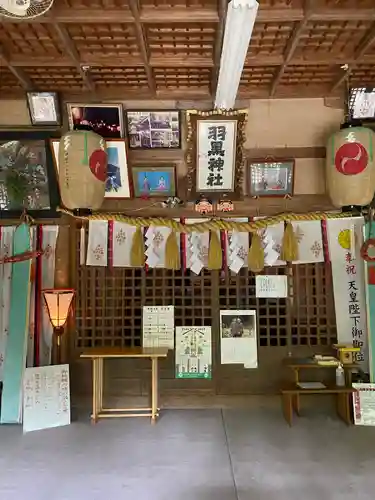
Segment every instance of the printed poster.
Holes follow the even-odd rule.
[[[354,421],[355,425],[371,426],[375,426],[375,384],[361,383],[356,383],[351,385],[357,391],[353,393],[353,407]]]
[[[221,364],[244,364],[244,368],[257,368],[258,364],[257,355],[256,310],[221,310],[220,315],[221,351]]]
[[[143,306],[143,323],[142,327],[143,331],[143,347],[150,348],[166,347],[169,349],[174,349],[174,306]]]
[[[363,229],[364,221],[363,217],[353,217],[355,218],[335,219],[327,220],[327,230],[332,273],[336,318],[338,343],[353,343],[354,347],[358,347],[362,350],[356,354],[356,361],[360,364],[363,371],[368,374],[368,355],[366,309],[364,270],[364,262],[360,256],[360,249],[363,242]]]
[[[53,365],[41,367],[26,368],[24,376],[23,417],[23,433],[27,432],[63,426],[70,424],[70,394],[69,371],[69,365]]]
[[[184,326],[182,327],[176,327],[176,347],[175,354],[176,378],[200,378],[211,379],[212,358],[211,347],[211,327],[205,326],[198,327]]]

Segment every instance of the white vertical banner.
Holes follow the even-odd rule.
[[[93,266],[100,266],[107,267],[108,251],[108,222],[100,220],[89,220],[89,230],[87,250],[87,256],[86,265]]]
[[[342,219],[327,219],[327,229],[330,259],[331,260],[338,343],[352,343],[356,347],[360,347],[361,351],[356,353],[357,361],[365,372],[368,372],[368,349],[364,270],[364,262],[360,256],[360,251],[363,241],[363,232],[364,220],[362,216]]]
[[[227,265],[229,269],[233,272],[237,274],[242,267],[248,267],[249,237],[249,232],[242,232],[231,230],[226,233],[227,238],[226,239]],[[228,221],[238,222],[242,222],[244,223],[248,222],[248,218],[232,218]]]
[[[280,259],[283,238],[284,232],[284,224],[285,223],[282,222],[272,225],[257,231],[262,241],[262,245],[264,249],[264,253],[265,263],[266,266],[277,266],[284,265],[287,263]],[[258,217],[260,218],[255,218],[255,220],[261,219],[264,217]]]
[[[29,314],[29,328],[27,342],[26,367],[33,367],[35,359],[34,353],[35,335],[35,305],[36,301],[35,299],[36,277],[36,261],[35,258],[32,262],[31,280],[30,289]],[[36,251],[37,242],[37,238],[36,227],[30,227],[30,247],[32,251]]]
[[[0,381],[3,381],[3,366],[5,357],[7,337],[9,328],[9,319],[10,299],[11,287],[12,263],[5,263],[0,265]],[[14,226],[2,226],[0,229],[0,259],[11,255],[13,246]]]
[[[298,243],[298,255],[299,257],[297,261],[293,261],[293,264],[302,264],[318,262],[324,262],[323,242],[321,221],[292,221],[293,230]]]
[[[125,223],[114,221],[113,226],[113,267],[131,267],[131,252],[133,236],[136,231],[136,227]]]
[[[166,243],[168,238],[172,231],[172,229],[168,227],[162,226],[151,226],[146,230],[145,239],[145,244],[146,264],[151,268],[165,268],[165,259]],[[180,250],[180,233],[176,232],[176,236],[177,244]],[[179,219],[175,219],[175,220],[179,222]]]
[[[55,258],[57,238],[59,229],[58,226],[42,226],[42,246],[43,254],[41,258],[41,265],[42,269],[41,274],[41,289],[48,289],[54,287],[55,275]],[[51,324],[46,306],[42,297],[41,312],[41,320],[39,342],[39,362],[40,366],[46,366],[51,364],[53,328]]]

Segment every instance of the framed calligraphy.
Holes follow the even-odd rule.
[[[242,186],[244,166],[243,144],[245,137],[245,127],[247,119],[247,110],[227,111],[204,111],[188,110],[186,114],[187,120],[187,139],[188,147],[186,160],[188,167],[188,197],[195,200],[200,194],[209,195],[212,199],[221,198],[225,193],[231,199],[239,199],[242,195]]]

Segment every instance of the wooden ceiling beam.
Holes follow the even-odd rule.
[[[95,86],[91,78],[87,72],[83,70],[82,65],[79,54],[65,26],[58,24],[54,24],[54,28],[72,62],[79,72],[85,84],[89,90],[93,93],[95,92]]]
[[[338,78],[333,85],[331,89],[331,93],[335,92],[346,80],[350,75],[354,68],[360,63],[359,59],[363,58],[364,55],[368,50],[375,42],[375,21],[370,28],[364,36],[355,51],[354,60],[352,63],[346,62],[349,66],[347,70],[343,69],[341,74]]]
[[[4,49],[0,45],[0,83],[1,81],[1,63],[8,68],[8,69],[15,77],[17,79],[24,90],[29,91],[35,89],[32,81],[24,72],[21,68],[16,67],[11,63],[9,58]]]
[[[304,16],[303,20],[296,23],[292,34],[287,44],[284,55],[284,60],[282,64],[276,74],[272,82],[270,90],[270,97],[273,97],[285,71],[294,54],[299,42],[300,38],[308,23],[312,12],[312,0],[306,0],[305,5]]]
[[[138,44],[143,62],[144,67],[147,78],[148,84],[150,90],[153,94],[156,92],[156,88],[155,81],[153,77],[153,72],[149,62],[150,57],[149,52],[147,45],[145,31],[140,19],[140,8],[138,0],[129,0],[129,4],[132,14],[134,18],[136,35]]]

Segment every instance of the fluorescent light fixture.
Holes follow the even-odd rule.
[[[215,106],[216,109],[230,109],[234,107],[238,89],[255,21],[259,5],[256,0],[231,0],[228,5],[222,51],[221,55],[220,68],[216,93]]]

